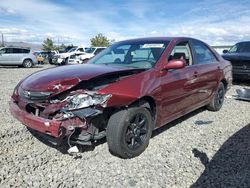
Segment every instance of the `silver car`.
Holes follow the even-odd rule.
[[[0,65],[8,65],[12,66],[16,65],[18,66],[22,66],[26,68],[29,68],[38,63],[36,57],[32,52],[31,50],[27,48],[13,47],[5,47],[0,49]]]

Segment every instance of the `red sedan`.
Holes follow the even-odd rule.
[[[109,148],[112,153],[123,158],[130,158],[140,155],[147,147],[153,130],[196,109],[205,106],[210,110],[217,111],[222,107],[225,93],[231,85],[232,77],[232,69],[231,64],[203,42],[192,38],[172,38],[162,37],[160,38],[145,38],[122,41],[114,44],[100,53],[86,64],[80,65],[71,65],[44,70],[33,74],[22,80],[15,88],[10,103],[10,110],[13,116],[30,129],[38,132],[49,141],[56,144],[60,144],[62,139],[67,138],[70,145],[87,145],[106,136]]]

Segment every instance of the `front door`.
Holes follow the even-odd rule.
[[[3,65],[9,65],[10,63],[10,54],[11,48],[3,48],[2,50],[1,48],[0,55],[0,63]]]
[[[176,44],[171,53],[167,61],[174,59],[184,59],[187,63],[185,68],[174,70],[168,70],[162,74],[161,82],[162,104],[161,109],[162,107],[162,112],[161,117],[162,123],[168,122],[186,113],[188,108],[193,105],[197,104],[198,101],[197,96],[198,85],[197,84],[197,67],[193,65],[193,57],[192,55],[189,41],[181,41]]]

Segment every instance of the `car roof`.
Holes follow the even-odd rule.
[[[6,46],[2,48],[12,48],[25,49],[30,50],[30,48],[29,47],[25,47],[11,46]]]
[[[143,38],[138,38],[126,40],[120,41],[121,42],[142,42],[146,41],[151,42],[159,42],[166,41],[170,41],[176,39],[174,40],[183,39],[191,39],[195,40],[192,38],[186,37],[147,37]],[[194,39],[196,40],[198,39]]]
[[[237,44],[250,43],[250,41],[242,41],[237,43],[235,44]]]

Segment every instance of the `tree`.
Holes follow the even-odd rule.
[[[58,45],[53,48],[58,51],[63,50],[66,48],[65,44],[62,43],[61,45]]]
[[[42,45],[43,45],[43,49],[42,47],[43,51],[52,51],[56,48],[55,47],[52,40],[48,38],[45,40],[44,41]]]
[[[91,41],[91,46],[99,46],[106,47],[110,45],[110,41],[102,34],[100,33],[89,41]]]

